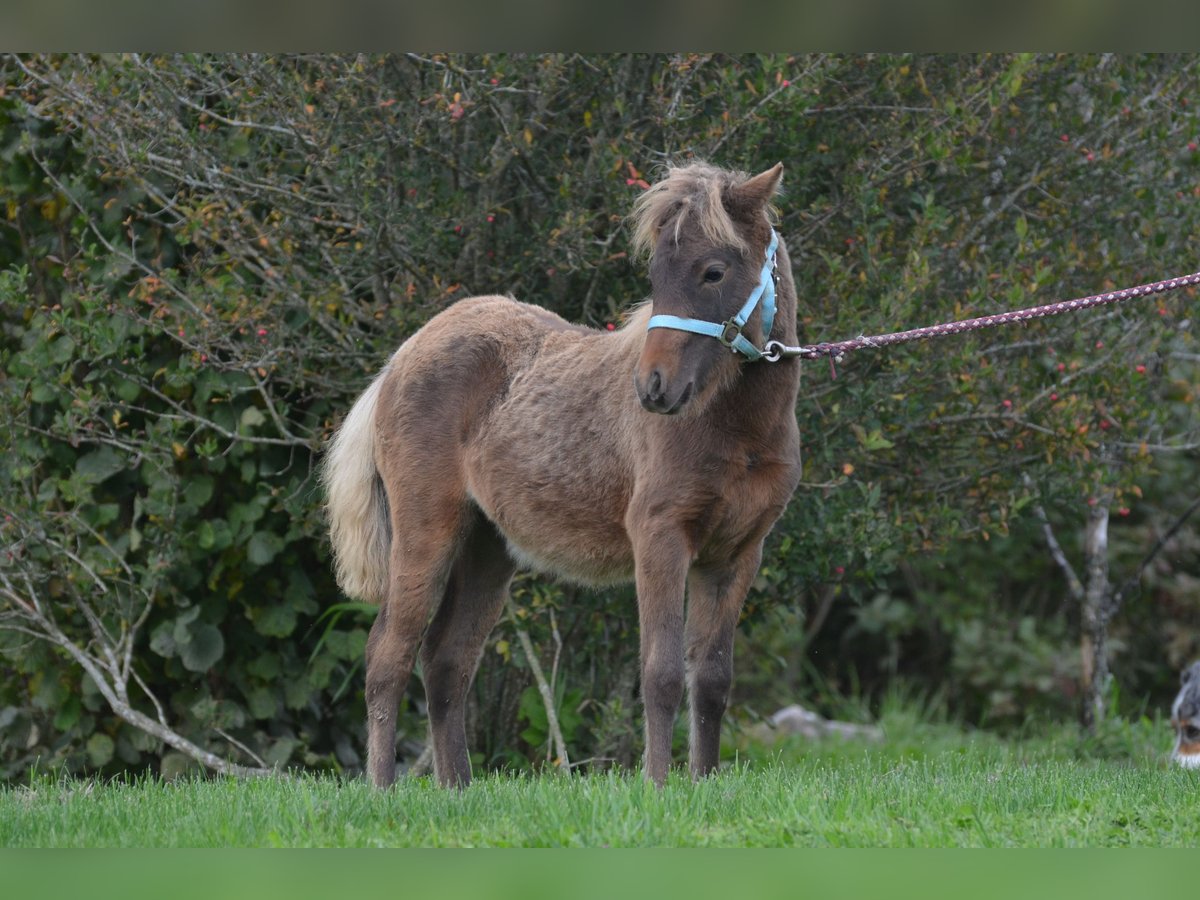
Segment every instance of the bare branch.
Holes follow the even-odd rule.
[[[547,717],[547,726],[555,756],[555,763],[565,771],[569,771],[570,763],[566,743],[563,737],[559,723],[554,694],[544,674],[527,631],[521,627],[515,615],[510,598],[507,603],[509,620],[517,636],[542,699]]]
[[[1139,582],[1148,567],[1200,506],[1200,496],[1197,496],[1175,520],[1165,532],[1160,535],[1153,546],[1142,559],[1134,571],[1111,596],[1109,602],[1111,609],[1110,615],[1117,612],[1127,596]]]
[[[124,683],[116,680],[121,672],[112,670],[112,679],[106,676],[104,664],[73,641],[51,620],[36,609],[34,604],[16,594],[8,577],[0,573],[5,585],[0,593],[27,614],[28,618],[37,628],[4,624],[0,626],[47,641],[61,648],[89,675],[114,713],[132,726],[149,734],[220,774],[248,777],[278,774],[273,769],[247,767],[232,763],[185,738],[161,721],[156,721],[128,704]],[[158,714],[162,718],[162,708],[156,703]]]
[[[1034,502],[1033,508],[1035,515],[1042,527],[1043,534],[1046,544],[1055,563],[1063,573],[1067,581],[1069,593],[1072,599],[1081,603],[1085,596],[1085,588],[1063,550],[1057,538],[1044,508],[1040,502]],[[1027,474],[1023,474],[1022,479],[1027,489],[1033,490],[1032,480]]]

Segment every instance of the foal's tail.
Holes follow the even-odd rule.
[[[328,449],[322,472],[337,584],[349,596],[380,605],[385,600],[391,532],[387,497],[374,458],[376,430],[375,413],[383,378],[381,374],[355,403]]]

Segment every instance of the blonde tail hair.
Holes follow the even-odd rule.
[[[323,467],[322,474],[337,583],[348,596],[380,605],[386,597],[391,534],[387,497],[374,458],[376,430],[375,414],[383,378],[381,374],[367,389],[355,403],[330,445]]]

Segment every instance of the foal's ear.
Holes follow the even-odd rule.
[[[784,167],[781,161],[773,167],[753,177],[734,188],[730,191],[738,201],[749,206],[765,207],[778,191],[781,181]]]

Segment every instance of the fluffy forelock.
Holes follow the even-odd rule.
[[[662,228],[671,227],[676,241],[685,222],[693,220],[706,239],[714,243],[731,247],[743,253],[748,249],[746,242],[735,226],[722,201],[722,195],[731,187],[746,181],[748,177],[745,173],[720,168],[704,162],[695,162],[685,166],[669,168],[665,177],[643,192],[636,201],[631,217],[633,228],[632,246],[637,256],[651,257]]]

